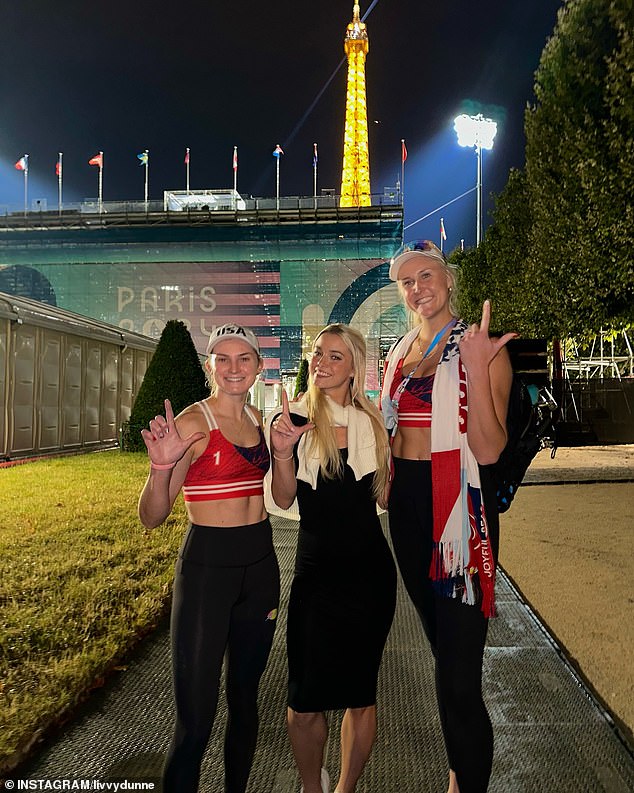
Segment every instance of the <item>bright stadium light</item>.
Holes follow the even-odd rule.
[[[459,145],[465,147],[474,147],[477,155],[477,223],[476,244],[480,245],[482,230],[482,149],[492,149],[494,140],[497,130],[497,124],[493,120],[486,118],[481,114],[473,116],[462,114],[454,119],[454,129],[457,135]]]

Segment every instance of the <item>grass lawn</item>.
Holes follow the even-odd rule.
[[[75,706],[92,686],[119,662],[140,637],[156,626],[169,600],[174,563],[186,523],[181,497],[171,517],[160,528],[147,532],[137,519],[136,503],[148,469],[146,454],[123,453],[117,450],[24,464],[0,470],[0,708],[0,774],[15,765],[35,736]]]

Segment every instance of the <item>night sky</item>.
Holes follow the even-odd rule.
[[[342,66],[344,29],[352,16],[351,0],[323,0],[317,3],[202,0],[167,5],[147,0],[112,0],[92,4],[75,0],[12,0],[0,8],[0,211],[17,210],[23,206],[23,176],[13,165],[25,153],[30,154],[29,201],[46,197],[50,208],[57,208],[56,152],[64,152],[64,200],[76,201],[97,196],[97,169],[87,163],[99,150],[104,150],[104,200],[143,200],[144,172],[135,155],[147,148],[150,153],[150,198],[161,199],[164,189],[185,189],[184,148],[191,147],[191,188],[231,188],[233,145],[238,145],[238,190],[245,195],[275,195],[275,159],[270,155],[278,142],[286,152],[281,162],[281,195],[313,195],[312,144],[319,144],[319,188],[340,188],[346,69]],[[452,120],[461,111],[480,109],[500,123],[494,149],[484,154],[484,194],[501,191],[511,167],[524,165],[523,113],[533,98],[534,73],[547,38],[552,32],[561,0],[494,0],[424,3],[420,0],[370,0],[361,4],[362,16],[371,8],[367,21],[370,47],[366,68],[372,192],[378,193],[395,184],[401,173],[401,138],[406,139],[405,189],[406,225],[431,212],[429,219],[409,227],[404,236],[438,238],[439,218],[443,214],[449,248],[475,239],[475,195],[474,191],[437,213],[432,211],[476,185],[475,151],[457,147]]]

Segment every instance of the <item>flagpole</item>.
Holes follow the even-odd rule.
[[[317,207],[317,193],[318,173],[317,175],[318,167],[318,154],[317,143],[314,143],[313,172],[313,184],[314,204],[315,210]]]
[[[145,209],[146,215],[148,210],[148,203],[149,181],[149,151],[144,149],[145,159],[145,178],[144,197]]]
[[[62,163],[63,153],[59,151],[58,156],[58,213],[61,217],[63,204],[62,199]]]
[[[234,146],[233,153],[233,159],[232,163],[233,173],[233,207],[235,212],[236,207],[237,193],[237,173],[238,165],[237,146]]]
[[[443,235],[444,227],[444,220],[442,216],[440,219],[440,249],[441,253],[443,252],[443,248],[444,234]]]
[[[28,163],[29,155],[25,153],[24,157],[26,162],[26,166],[24,170],[24,214],[26,218],[28,211]]]
[[[186,150],[185,165],[186,163],[186,190],[189,195],[190,189],[190,150],[189,146]]]
[[[98,189],[98,204],[99,212],[101,215],[103,208],[103,151],[99,152],[100,161],[99,166]]]
[[[273,152],[273,155],[276,159],[276,207],[279,212],[279,204],[280,182],[280,157],[284,154],[283,150],[279,144],[277,144]]]
[[[404,167],[407,156],[405,144],[405,140],[401,139],[402,148],[401,167],[401,204],[404,208]]]

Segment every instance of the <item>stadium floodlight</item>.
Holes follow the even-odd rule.
[[[480,245],[482,230],[482,149],[493,149],[493,143],[497,130],[496,122],[479,114],[472,116],[461,114],[454,119],[454,129],[457,135],[459,145],[465,147],[474,147],[477,155],[477,182],[476,186],[477,200],[477,223],[476,244]]]

